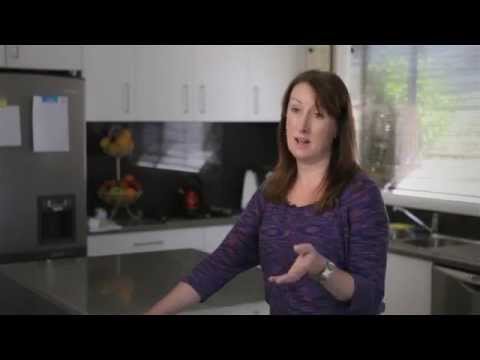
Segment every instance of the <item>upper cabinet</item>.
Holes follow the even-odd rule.
[[[303,46],[294,46],[278,45],[274,46],[266,45],[248,46],[248,61],[247,65],[248,73],[248,88],[247,92],[248,106],[247,104],[248,114],[247,121],[253,121],[276,122],[280,121],[282,100],[288,85],[299,72],[305,70],[306,62],[306,48]]]
[[[4,67],[5,65],[5,45],[0,45],[0,67]]]
[[[84,75],[86,79],[86,120],[93,121],[130,121],[136,119],[136,112],[135,91],[136,89],[134,67],[134,46],[128,45],[86,45],[84,48],[84,60],[85,68]]]
[[[82,46],[78,45],[5,45],[5,66],[13,68],[18,68],[54,70],[68,70],[73,71],[82,70]]]
[[[136,56],[135,68],[138,86],[137,93],[138,119],[144,121],[245,121],[246,111],[244,98],[246,69],[245,64],[246,54],[239,46],[231,46],[149,45],[136,47]]]
[[[246,107],[247,103],[246,90],[247,92],[247,60],[248,62],[247,46],[231,45],[209,45],[207,46],[195,46],[193,56],[194,62],[193,66],[194,70],[194,77],[193,100],[195,104],[195,119],[206,121],[231,121],[240,122],[246,120],[248,112]]]
[[[110,46],[85,46],[85,74],[87,85],[87,121],[124,120],[149,121],[226,121],[244,122],[249,121],[280,121],[282,95],[288,84],[297,73],[305,69],[307,50],[305,46],[263,46],[229,45],[124,45],[123,56],[112,50],[107,50]],[[135,110],[126,118],[121,110],[126,97],[126,93]],[[109,96],[116,98],[101,100]],[[125,81],[126,76],[132,81]],[[131,84],[125,88],[125,83]]]
[[[331,71],[333,66],[332,62],[333,58],[333,45],[308,45],[307,48],[307,53],[306,62],[307,60],[306,69],[312,69],[326,71]]]
[[[136,90],[136,101],[138,110],[137,119],[141,121],[186,121],[194,118],[195,105],[192,98],[193,84],[193,46],[183,45],[143,45],[135,47],[135,59],[134,66],[138,86]]]

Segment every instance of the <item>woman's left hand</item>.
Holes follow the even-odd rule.
[[[312,245],[307,243],[308,244],[301,244],[294,246],[294,251],[299,255],[287,273],[282,275],[269,277],[269,281],[278,284],[288,284],[296,282],[306,275],[306,274],[313,275],[321,273],[324,269],[327,262],[326,258],[319,254]]]

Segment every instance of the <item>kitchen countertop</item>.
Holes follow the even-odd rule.
[[[14,281],[22,287],[62,309],[64,313],[99,315],[111,315],[124,314],[129,315],[142,314],[179,282],[182,276],[186,275],[208,254],[195,250],[174,250],[169,251],[88,258],[75,258],[0,265],[0,275]],[[204,303],[195,305],[188,309],[189,313],[198,311],[264,301],[263,275],[260,269],[254,268],[239,275]]]
[[[409,256],[431,261],[436,264],[455,268],[462,270],[480,273],[480,241],[476,244],[466,244],[445,246],[436,248],[426,248],[405,243],[405,241],[413,239],[407,238],[400,240],[390,240],[389,247],[389,252],[401,255]]]
[[[13,289],[14,285],[24,292],[18,298],[24,301],[25,296],[36,296],[50,306],[55,305],[62,313],[77,314],[104,314],[108,315],[125,314],[142,314],[169,291],[185,275],[208,254],[197,250],[174,250],[168,251],[88,258],[73,258],[0,265],[0,289]],[[405,243],[406,239],[390,240],[388,252],[427,260],[439,265],[480,273],[480,244],[467,244],[430,248],[425,248]],[[188,309],[188,313],[264,301],[263,275],[260,269],[254,268],[238,276],[204,303],[195,305]],[[16,301],[9,299],[10,305]],[[6,311],[0,308],[0,314]]]
[[[405,243],[405,241],[414,239],[409,238],[405,238],[400,240],[389,240],[389,252],[423,259],[431,261],[437,264],[480,273],[480,240],[475,244],[466,244],[440,247],[438,248],[425,248]],[[234,225],[238,219],[238,215],[237,216],[203,219],[172,219],[164,223],[157,221],[147,219],[135,224],[125,225],[122,229],[99,232],[90,232],[89,235],[96,235],[133,232],[152,231],[214,226],[229,225]]]

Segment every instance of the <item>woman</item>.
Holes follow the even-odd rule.
[[[373,181],[362,172],[355,160],[355,134],[351,103],[347,88],[339,77],[331,72],[307,71],[297,76],[289,86],[283,99],[281,120],[278,131],[279,160],[273,173],[254,195],[237,223],[216,251],[203,261],[164,298],[151,309],[147,314],[171,314],[179,312],[190,305],[205,301],[238,274],[260,264],[264,273],[266,300],[270,306],[271,314],[378,314],[384,310],[383,302],[388,238],[388,222],[384,204],[379,190]]]

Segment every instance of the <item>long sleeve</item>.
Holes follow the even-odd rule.
[[[195,289],[199,294],[202,302],[206,301],[209,297],[219,290],[238,274],[251,268],[259,264],[258,247],[258,236],[259,228],[263,211],[263,196],[259,189],[251,199],[237,222],[219,247],[209,256],[197,265],[189,276],[185,277],[182,281],[187,283]]]
[[[348,243],[349,252],[348,257],[348,271],[354,279],[354,292],[347,311],[351,314],[377,314],[383,312],[384,308],[383,300],[384,294],[386,265],[388,246],[388,218],[381,194],[375,183],[368,178],[364,178],[360,183],[355,184],[348,203],[349,238]]]

